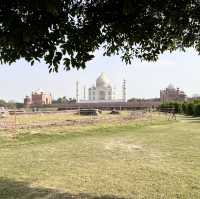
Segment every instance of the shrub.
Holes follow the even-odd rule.
[[[194,103],[188,103],[186,106],[186,114],[189,115],[193,115],[194,113]]]
[[[175,109],[176,114],[177,113],[181,113],[182,111],[182,107],[180,103],[175,102],[175,104],[174,102],[172,107]]]
[[[200,103],[196,104],[195,104],[193,108],[194,116],[200,116]]]
[[[170,102],[168,103],[164,103],[160,105],[160,109],[163,111],[167,111],[169,109],[170,110],[171,109],[175,109],[176,114],[177,113],[181,113],[182,111],[182,105],[180,103],[176,102]]]
[[[182,109],[182,113],[187,114],[187,103],[183,103],[181,109]]]

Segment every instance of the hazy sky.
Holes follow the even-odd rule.
[[[127,66],[122,62],[118,56],[108,57],[104,57],[100,51],[96,53],[95,59],[89,62],[85,70],[72,70],[67,72],[60,70],[60,72],[49,74],[47,65],[43,63],[37,63],[33,66],[23,60],[18,61],[10,66],[6,65],[1,65],[0,70],[0,99],[23,101],[24,95],[30,95],[33,90],[41,89],[52,93],[53,97],[56,98],[60,96],[75,97],[75,84],[78,79],[80,83],[80,90],[83,90],[84,85],[88,87],[94,84],[96,79],[100,74],[101,72],[105,72],[117,90],[119,97],[121,97],[122,85],[122,80],[127,79],[127,98],[136,97],[144,98],[155,97],[159,97],[159,90],[166,87],[170,83],[177,87],[179,87],[185,91],[187,95],[200,94],[200,57],[194,50],[190,49],[184,53],[179,51],[172,53],[166,53],[160,56],[159,60],[156,62],[141,62],[137,60],[133,61],[131,65]]]

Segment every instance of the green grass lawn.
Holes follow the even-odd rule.
[[[200,121],[184,117],[179,117],[177,121],[168,121],[163,118],[153,120],[153,122],[145,121],[130,122],[126,124],[109,123],[86,126],[68,127],[56,127],[26,130],[19,133],[15,140],[5,136],[0,136],[0,199],[68,199],[77,198],[101,199],[128,198],[139,199],[143,198],[150,199],[183,199],[200,198]]]

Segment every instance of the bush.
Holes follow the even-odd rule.
[[[195,116],[200,116],[200,102],[199,104],[195,104],[193,109],[194,115]]]
[[[194,113],[194,103],[188,103],[186,106],[186,114],[189,115],[193,115]]]
[[[182,112],[182,108],[181,104],[176,102],[177,103],[173,103],[173,108],[175,109],[175,113],[181,113]]]
[[[174,108],[175,112],[176,113],[180,113],[192,116],[200,116],[200,100],[194,100],[194,101],[189,103],[187,102],[182,103],[174,102],[164,103],[160,105],[160,110],[164,112],[168,112],[169,110]]]
[[[169,103],[164,103],[160,105],[160,107],[161,111],[165,111],[164,112],[168,110],[168,109],[171,110],[169,109],[174,109],[175,111],[175,113],[181,113],[182,111],[182,104],[181,104],[177,102],[171,102]]]
[[[187,103],[184,103],[180,106],[182,106],[181,109],[182,109],[182,113],[187,114]]]

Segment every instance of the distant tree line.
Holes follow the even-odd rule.
[[[24,103],[17,102],[13,101],[6,101],[2,99],[0,99],[0,107],[2,107],[10,109],[15,109],[24,108]],[[63,104],[72,103],[76,103],[76,99],[72,98],[68,98],[64,96],[65,97],[59,97],[59,98],[52,101],[52,105],[41,105],[41,107],[51,107],[55,105]]]
[[[68,98],[65,96],[61,97],[60,97],[57,99],[52,101],[53,104],[62,104],[71,103],[75,103],[76,101],[76,99],[72,98]]]
[[[179,102],[174,102],[164,103],[160,105],[160,110],[163,111],[171,109],[174,109],[176,113],[184,114],[187,115],[192,116],[196,116],[194,117],[200,116],[200,100],[193,100],[195,101],[181,103]]]
[[[23,103],[17,103],[13,101],[8,101],[8,102],[2,99],[0,99],[0,107],[4,107],[10,109],[19,108],[23,108]]]
[[[148,99],[142,98],[132,98],[127,101],[129,102],[146,102],[150,101],[159,102],[160,100],[160,98],[146,98]]]

